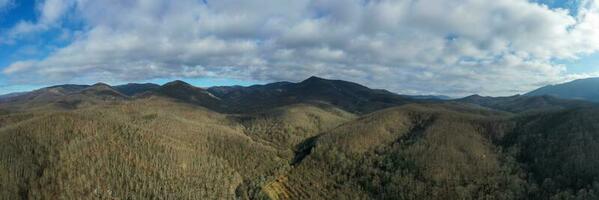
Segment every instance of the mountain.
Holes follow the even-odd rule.
[[[358,113],[368,113],[380,109],[412,102],[412,99],[384,90],[371,89],[362,85],[350,82],[339,80],[329,80],[313,76],[299,83],[284,82],[280,82],[263,85],[256,85],[248,87],[241,87],[237,86],[229,87],[216,87],[208,88],[208,91],[221,99],[232,112],[250,111],[305,102],[322,102],[337,106],[347,111]]]
[[[550,85],[534,90],[524,95],[526,96],[535,96],[548,95],[566,99],[573,99],[584,100],[588,101],[599,102],[599,78],[586,78],[588,79],[583,79],[575,80],[570,82],[554,85]]]
[[[404,95],[407,97],[418,100],[451,100],[452,98],[448,96],[442,95]]]
[[[0,102],[7,102],[30,101],[45,101],[56,98],[62,96],[66,96],[75,92],[81,91],[95,85],[83,85],[67,84],[65,85],[61,85],[53,86],[36,90],[29,92],[19,92],[2,95],[0,95]],[[104,86],[104,89],[111,88],[110,90],[114,90],[122,95],[128,96],[132,96],[146,92],[154,90],[160,87],[159,85],[150,83],[139,84],[137,83],[131,83],[122,85],[112,86],[99,82],[97,86]]]
[[[116,90],[116,89],[109,85],[104,83],[97,83],[78,91],[71,94],[75,94],[84,95],[91,97],[94,97],[102,99],[123,99],[127,96]]]
[[[114,94],[118,93],[118,99],[129,98],[142,98],[152,96],[158,96],[171,98],[209,108],[220,112],[231,113],[244,113],[251,112],[300,103],[322,103],[334,105],[353,113],[367,113],[385,108],[423,100],[431,100],[431,98],[422,98],[399,95],[385,90],[371,89],[360,84],[339,80],[330,80],[317,77],[311,77],[298,83],[284,82],[279,82],[263,85],[255,85],[247,87],[237,86],[229,86],[213,87],[205,89],[196,87],[182,81],[172,81],[161,86],[154,84],[138,84],[134,83],[110,87]],[[31,103],[36,102],[41,104],[58,101],[92,86],[86,85],[59,85],[9,97],[2,100],[5,104]]]
[[[10,97],[0,103],[0,199],[433,199],[599,199],[599,124],[599,107],[594,103],[551,96],[532,96],[486,97],[475,95],[460,99],[445,100],[412,98],[382,90],[373,89],[351,82],[312,77],[298,83],[280,82],[262,85],[200,88],[181,81],[173,81],[163,85],[135,84],[115,86],[99,83],[92,85],[62,85],[45,88]]]
[[[544,111],[565,109],[591,107],[595,106],[595,104],[585,101],[562,99],[552,96],[542,95],[544,96],[531,96],[517,95],[506,97],[486,97],[478,95],[472,95],[461,99],[454,100],[452,101],[457,102],[473,104],[489,108],[510,112],[527,112]]]
[[[63,108],[72,109],[81,106],[91,105],[106,102],[122,101],[128,99],[127,96],[117,91],[109,85],[102,83],[98,83],[93,85],[75,85],[71,84],[65,85],[61,85],[44,88],[5,99],[0,103],[0,107],[20,110],[24,109],[52,107],[53,106]]]
[[[11,95],[11,97],[3,99],[3,102],[12,102],[35,101],[45,101],[59,97],[65,96],[69,94],[83,89],[89,87],[89,85],[84,85],[66,84],[64,85],[60,85],[48,87],[36,90],[29,92],[24,92],[17,95]]]
[[[169,82],[155,89],[148,92],[148,94],[172,98],[184,102],[199,105],[216,110],[220,110],[220,99],[212,94],[207,90],[193,86],[183,81],[177,80],[175,81]]]
[[[4,101],[2,100],[7,99],[14,97],[23,95],[29,92],[13,92],[15,93],[10,93],[2,95],[0,95],[0,101]]]
[[[145,83],[141,84],[137,83],[128,83],[130,84],[118,85],[113,87],[113,88],[121,93],[126,95],[128,96],[132,96],[157,89],[161,86],[156,84],[150,83]]]

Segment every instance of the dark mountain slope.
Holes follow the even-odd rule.
[[[184,102],[202,106],[216,111],[222,111],[221,105],[222,106],[221,102],[219,98],[213,95],[208,91],[204,89],[193,86],[183,81],[177,80],[165,84],[156,89],[141,95],[150,96],[155,95],[167,97],[175,99]]]
[[[121,93],[126,95],[128,96],[132,96],[157,89],[161,86],[156,84],[150,83],[141,83],[143,84],[137,83],[128,83],[130,84],[120,85],[114,86],[113,88]]]
[[[297,83],[281,82],[263,85],[258,85],[247,87],[217,87],[209,88],[208,91],[221,98],[231,112],[244,112],[304,102],[322,102],[334,105],[351,112],[360,113],[367,113],[384,108],[407,103],[413,101],[412,99],[383,90],[371,89],[355,83],[338,80],[329,80],[316,77],[311,77],[301,82]]]
[[[555,85],[551,85],[540,88],[525,94],[527,96],[535,96],[548,95],[566,99],[576,99],[597,102],[599,102],[599,78],[589,78],[583,79],[576,80],[569,82]]]
[[[442,95],[403,95],[405,96],[413,99],[420,100],[451,100],[452,98],[448,96]]]
[[[520,116],[514,120],[518,125],[502,142],[506,149],[513,153],[514,157],[521,163],[529,174],[530,189],[534,191],[528,198],[533,199],[599,199],[599,148],[599,108],[585,108],[583,109],[574,109]]]

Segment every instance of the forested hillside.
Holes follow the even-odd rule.
[[[450,101],[432,100],[420,101],[380,90],[375,90],[349,82],[312,78],[301,83],[281,83],[249,87],[198,88],[177,80],[162,86],[132,84],[114,87],[104,84],[87,86],[73,85],[57,86],[9,97],[0,104],[0,199],[440,199],[599,199],[599,111],[593,103],[546,97],[519,96],[499,98],[474,96]],[[243,110],[248,102],[263,102]]]

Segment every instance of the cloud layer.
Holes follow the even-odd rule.
[[[599,50],[599,3],[595,0],[582,0],[576,14],[523,0],[499,0],[493,1],[471,0],[454,1],[440,0],[297,0],[290,1],[236,0],[201,1],[195,0],[96,1],[88,0],[47,0],[39,7],[40,17],[36,22],[21,22],[9,32],[11,37],[63,26],[63,20],[79,21],[85,24],[72,39],[71,43],[40,60],[26,60],[14,62],[2,71],[15,82],[63,82],[67,80],[105,81],[109,80],[132,81],[168,77],[211,77],[262,80],[300,80],[312,75],[356,81],[402,93],[433,93],[455,95],[474,93],[501,95],[521,92],[546,83],[565,79],[565,67],[552,63],[553,59],[573,59]]]

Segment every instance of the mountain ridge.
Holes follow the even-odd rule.
[[[283,81],[259,85],[243,86],[217,86],[205,88],[197,87],[180,80],[176,80],[160,85],[149,83],[132,83],[113,86],[103,83],[97,83],[93,85],[84,85],[68,84],[52,86],[32,91],[9,96],[0,99],[0,104],[17,104],[25,102],[35,102],[39,104],[61,101],[78,92],[91,92],[91,88],[103,88],[95,92],[104,92],[105,96],[95,95],[74,98],[84,101],[89,99],[103,101],[114,99],[132,99],[159,96],[176,99],[181,101],[206,107],[224,113],[230,113],[249,112],[299,103],[325,103],[337,106],[354,113],[363,114],[386,108],[410,103],[425,102],[452,102],[473,104],[485,107],[511,112],[520,112],[547,109],[560,109],[578,107],[587,107],[592,104],[579,100],[572,100],[564,99],[551,95],[535,95],[534,91],[528,94],[505,97],[485,97],[474,95],[458,99],[447,99],[442,96],[419,95],[414,96],[397,94],[383,89],[372,89],[362,85],[348,81],[327,79],[312,76],[304,80],[296,83]],[[545,89],[541,88],[536,91]]]
[[[564,83],[545,86],[537,89],[525,94],[525,96],[532,96],[549,95],[561,98],[570,99],[586,100],[587,101],[599,102],[599,78],[587,78],[585,79],[579,79]]]
[[[599,158],[596,153],[599,149],[599,106],[591,102],[563,99],[551,96],[531,96],[485,97],[478,95],[449,100],[420,100],[382,90],[372,89],[356,83],[312,77],[300,82],[280,82],[262,85],[202,88],[177,80],[161,85],[137,85],[111,86],[101,83],[90,85],[66,85],[44,88],[23,96],[21,101],[0,103],[0,196],[9,199],[333,199],[569,199],[596,199],[599,195]]]

